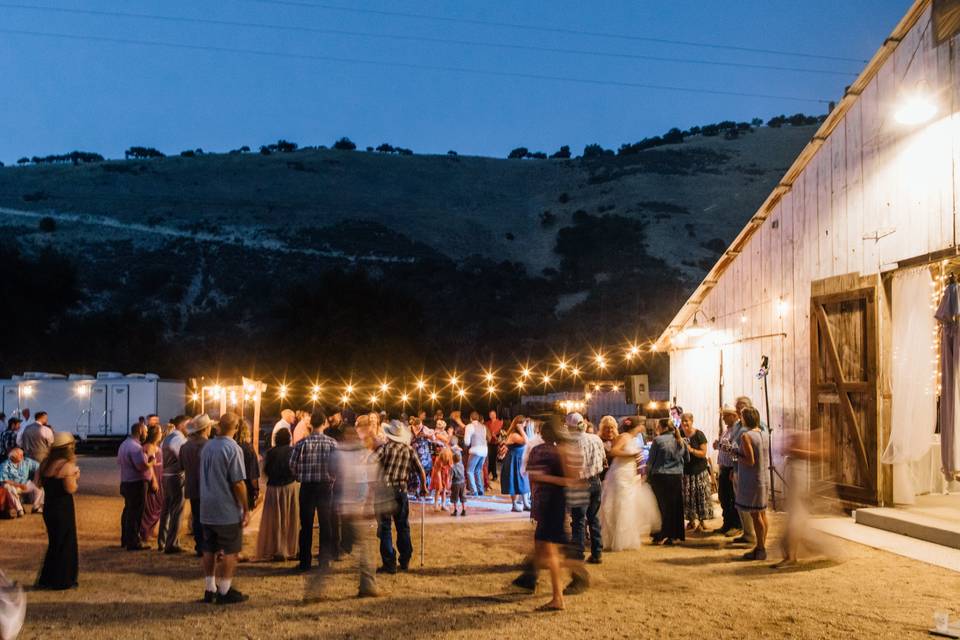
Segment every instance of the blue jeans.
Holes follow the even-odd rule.
[[[377,514],[378,524],[377,535],[379,539],[381,559],[384,567],[395,567],[397,563],[397,555],[394,549],[391,526],[391,518],[397,530],[397,550],[399,554],[399,563],[401,567],[406,567],[409,563],[413,550],[410,534],[408,497],[406,491],[401,488],[391,488],[386,490],[392,494],[393,499],[386,509]]]
[[[483,479],[483,466],[486,461],[487,457],[478,455],[470,454],[468,460],[468,466],[466,474],[467,485],[470,491],[477,495],[483,495],[484,484]]]

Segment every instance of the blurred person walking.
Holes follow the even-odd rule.
[[[658,423],[657,429],[658,435],[654,438],[650,448],[647,466],[649,483],[655,495],[660,513],[661,527],[653,536],[654,543],[670,545],[685,540],[682,479],[684,464],[688,457],[686,446],[673,422],[670,418],[662,418]]]
[[[350,548],[355,559],[359,576],[358,597],[375,597],[379,595],[367,537],[363,530],[364,524],[370,521],[373,509],[373,488],[377,479],[377,465],[373,458],[373,453],[363,446],[356,428],[348,427],[344,429],[341,443],[337,450],[337,483],[340,487],[337,509],[340,517],[343,545]]]
[[[264,464],[264,474],[267,479],[263,509],[257,541],[255,559],[259,561],[282,561],[296,558],[299,533],[299,485],[290,467],[291,445],[292,434],[289,429],[280,429],[276,435],[276,445],[267,452]]]
[[[249,523],[249,515],[242,450],[233,438],[242,418],[229,412],[221,416],[218,423],[217,436],[203,446],[200,459],[200,519],[203,529],[203,549],[202,566],[204,574],[204,602],[221,605],[239,603],[247,600],[248,596],[233,587],[232,583],[243,541],[243,528]]]
[[[45,504],[43,518],[47,533],[48,545],[43,564],[36,581],[35,588],[60,590],[78,587],[79,564],[75,506],[73,495],[77,491],[80,472],[75,462],[74,437],[66,432],[59,432],[55,437],[48,455],[40,465],[37,474],[37,482],[45,493]]]

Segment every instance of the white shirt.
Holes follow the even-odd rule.
[[[470,446],[468,452],[471,456],[486,457],[489,453],[487,441],[485,425],[477,421],[472,421],[466,426],[464,436],[464,444]],[[476,438],[477,442],[474,443],[474,433],[479,433],[482,437]]]
[[[286,429],[292,433],[291,425],[282,419],[277,422],[273,428],[271,435],[271,447],[276,447],[276,436],[279,430]]]

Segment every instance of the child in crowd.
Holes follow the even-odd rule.
[[[457,436],[452,434],[453,427],[450,427],[449,436],[449,446],[453,454],[462,456],[462,449],[459,445],[459,440]]]
[[[464,467],[460,453],[454,452],[452,455],[452,465],[450,474],[451,484],[451,516],[457,516],[457,502],[459,501],[461,507],[460,516],[466,516],[465,503],[466,492],[465,487],[466,479]]]
[[[434,458],[430,485],[434,495],[434,507],[437,512],[443,509],[447,500],[447,492],[450,487],[450,482],[451,468],[453,464],[453,453],[451,449],[447,447],[442,447]]]

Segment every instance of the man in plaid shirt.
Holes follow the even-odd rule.
[[[10,451],[17,447],[17,437],[21,422],[20,418],[11,417],[7,424],[7,428],[0,435],[0,462],[4,461],[8,456]]]
[[[300,522],[298,571],[303,572],[310,570],[314,517],[318,522],[319,548],[318,561],[321,569],[326,569],[334,555],[332,547],[332,511],[335,507],[333,499],[333,489],[336,476],[336,457],[337,443],[322,432],[326,424],[326,415],[316,410],[311,417],[311,433],[295,445],[290,456],[290,467],[293,474],[300,483],[299,500]]]
[[[399,554],[399,570],[407,571],[413,551],[410,535],[409,518],[409,503],[406,489],[411,470],[420,477],[420,487],[426,487],[426,475],[422,465],[411,447],[411,433],[403,423],[398,421],[392,421],[383,428],[388,441],[378,449],[377,455],[380,466],[380,496],[377,502],[378,535],[381,557],[383,564],[376,572],[395,574],[398,568],[398,560],[393,543],[391,527],[391,518],[397,530],[397,550]]]
[[[569,413],[566,418],[566,423],[573,442],[577,445],[579,464],[574,467],[578,469],[578,477],[586,482],[579,500],[570,503],[572,548],[578,559],[583,560],[585,553],[585,524],[589,526],[591,547],[589,562],[599,564],[601,560],[602,546],[601,527],[599,517],[602,487],[599,479],[607,459],[603,443],[597,435],[585,432],[586,424],[580,413]]]

